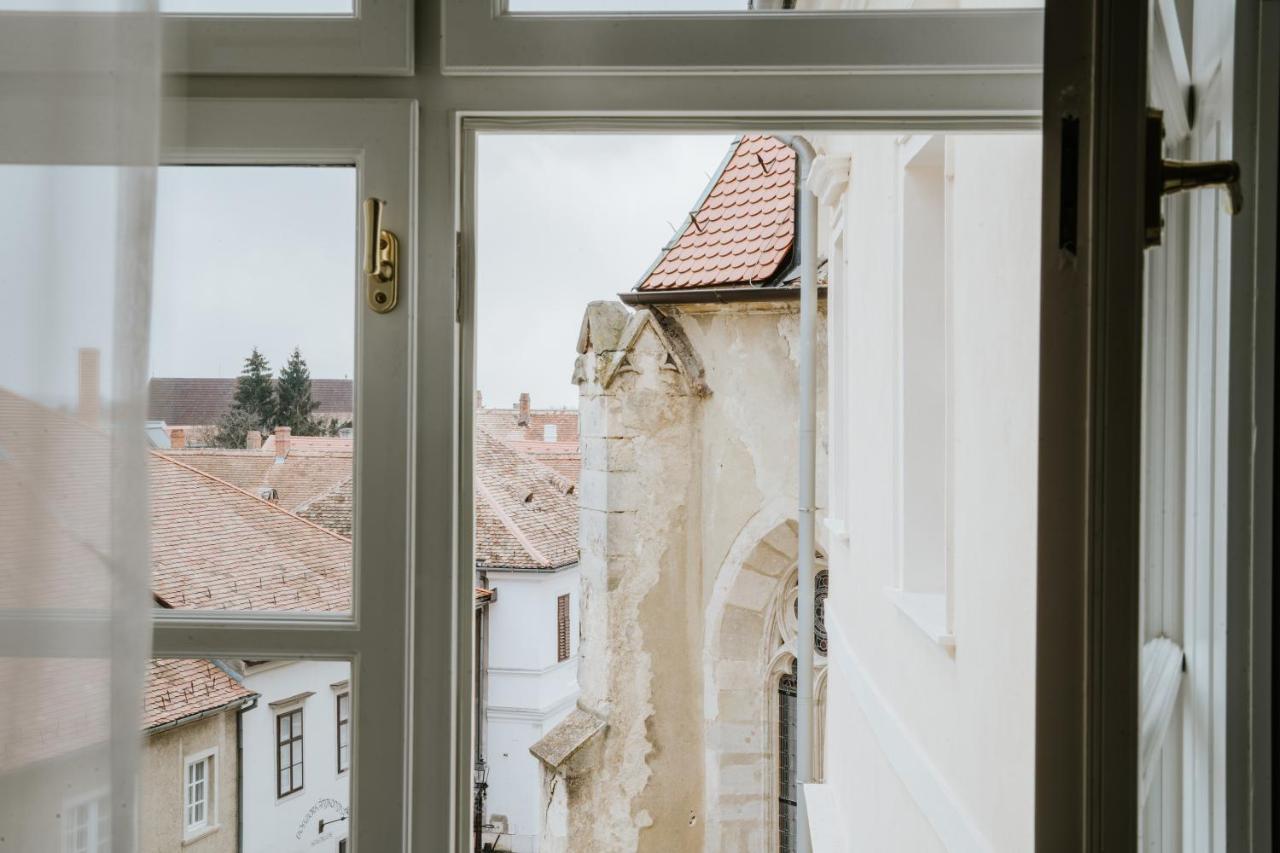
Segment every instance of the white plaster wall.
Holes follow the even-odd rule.
[[[832,644],[826,774],[846,812],[848,831],[858,850],[1029,850],[1033,848],[1036,441],[1038,354],[1039,137],[1024,135],[952,137],[951,207],[951,547],[954,653],[937,644],[891,602],[884,590],[897,584],[898,550],[898,272],[898,142],[891,136],[861,136],[853,141],[851,178],[845,202],[847,289],[841,301],[844,363],[833,366],[832,383],[845,383],[851,403],[846,423],[831,425],[844,465],[830,476],[844,479],[849,501],[844,524],[850,536],[831,541],[829,619],[838,622],[848,645]]]
[[[337,773],[336,693],[333,684],[350,680],[350,666],[347,662],[297,661],[251,668],[243,680],[246,687],[261,695],[256,708],[243,714],[243,774],[244,853],[336,853],[339,840],[348,836],[351,822],[338,822],[318,832],[319,819],[332,820],[349,813],[349,772]],[[276,744],[275,713],[269,704],[308,691],[314,692],[304,703],[304,789],[281,799],[276,798]],[[353,702],[353,713],[360,713]]]
[[[577,565],[548,573],[486,571],[488,587],[497,591],[497,598],[489,608],[489,669],[486,717],[486,757],[489,769],[486,819],[504,818],[509,832],[501,837],[503,848],[522,853],[536,853],[545,815],[540,764],[528,749],[573,709],[579,692],[576,678],[579,623],[580,574]],[[566,593],[570,595],[570,659],[557,662],[557,598]]]

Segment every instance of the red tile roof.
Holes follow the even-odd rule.
[[[276,501],[283,507],[292,511],[339,487],[352,476],[352,439],[314,439],[328,443],[321,450],[305,438],[291,438],[289,454],[278,464],[273,449],[255,450],[229,450],[202,448],[161,451],[164,455],[232,484],[256,496],[260,489],[274,490]]]
[[[523,454],[530,456],[575,483],[579,480],[581,467],[578,436],[578,411],[565,409],[530,409],[527,425],[522,426],[517,423],[517,411],[514,407],[509,409],[493,408],[480,408],[475,411],[476,430],[482,430]],[[544,441],[546,426],[555,426],[556,438],[554,442]]]
[[[165,421],[169,426],[198,426],[215,424],[229,408],[234,395],[236,378],[155,377],[149,381],[148,419]],[[352,379],[312,379],[312,396],[320,405],[316,412],[316,416],[350,418],[354,409]]]
[[[350,611],[351,595],[352,541],[169,456],[151,453],[152,524],[152,589],[165,605],[180,609],[210,609],[312,611]]]
[[[784,271],[784,265],[791,252],[795,234],[796,159],[794,150],[773,136],[746,135],[737,140],[733,150],[679,235],[663,249],[661,256],[636,287],[640,291],[683,289],[717,286],[757,285],[768,282]]]
[[[349,538],[352,533],[353,505],[353,479],[349,477],[331,491],[317,496],[296,508],[296,514],[305,519]]]
[[[522,426],[517,423],[518,411],[513,408],[480,408],[475,410],[475,422],[478,427],[504,442],[532,442],[552,444],[544,441],[544,428],[549,425],[556,427],[556,439],[554,443],[576,448],[578,444],[578,412],[573,409],[529,409],[529,424]]]
[[[199,659],[154,659],[149,662],[147,682],[144,696],[143,727],[147,730],[213,711],[240,706],[255,695],[211,661]]]
[[[578,561],[578,508],[573,483],[530,457],[519,453],[482,429],[477,429],[475,437],[475,556],[477,566],[485,568],[548,569],[570,565]]]

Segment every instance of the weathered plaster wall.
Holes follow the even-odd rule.
[[[898,140],[889,136],[859,136],[852,146],[852,174],[845,203],[848,296],[838,328],[846,328],[845,359],[831,375],[849,391],[849,415],[834,433],[846,463],[832,474],[848,483],[847,537],[832,537],[828,620],[843,639],[833,639],[829,689],[833,723],[828,732],[827,777],[860,849],[954,849],[1020,851],[1033,849],[1036,445],[1039,264],[1039,137],[1026,135],[960,136],[950,138],[950,400],[948,471],[950,482],[950,592],[955,650],[938,645],[884,593],[899,584],[899,449],[898,252],[923,250],[900,244],[897,230]]]
[[[667,324],[648,324],[618,342],[595,340],[579,362],[583,474],[580,490],[583,593],[579,705],[607,721],[595,766],[579,776],[565,776],[563,793],[548,786],[548,827],[556,825],[563,796],[565,836],[548,838],[548,849],[607,851],[763,850],[768,818],[769,787],[763,762],[769,746],[764,608],[795,556],[794,520],[797,489],[798,307],[793,303],[666,308]],[[717,579],[730,561],[736,576],[757,541],[740,544],[735,562],[729,553],[767,508],[777,519],[748,536],[773,541],[745,574],[758,580],[714,596]],[[733,724],[719,727],[720,694],[704,678],[718,666],[731,684],[723,710]],[[819,341],[820,397],[825,401],[825,341]],[[715,622],[715,644],[709,647],[707,619]],[[715,712],[707,717],[708,694]]]
[[[569,850],[619,851],[697,849],[701,780],[684,766],[684,757],[702,753],[696,696],[688,687],[696,683],[697,599],[688,598],[689,559],[688,531],[698,524],[697,467],[691,451],[697,398],[683,375],[668,364],[668,351],[654,329],[646,327],[627,350],[627,360],[607,387],[600,380],[595,350],[586,353],[588,380],[581,385],[580,422],[584,459],[580,492],[584,634],[580,654],[581,705],[608,721],[595,772],[568,780]]]
[[[141,799],[139,845],[139,853],[170,853],[180,850],[196,853],[234,853],[238,848],[236,711],[222,713],[146,737],[140,765]],[[185,759],[209,749],[216,749],[214,786],[217,792],[215,810],[208,833],[184,844]]]

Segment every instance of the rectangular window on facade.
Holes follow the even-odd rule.
[[[184,802],[184,830],[189,835],[196,833],[208,827],[211,823],[213,771],[214,756],[210,754],[187,761],[185,769]]]
[[[107,853],[110,848],[110,814],[105,796],[84,800],[63,809],[64,819],[63,848],[64,853]]]
[[[557,597],[557,661],[562,662],[568,660],[571,653],[570,620],[570,595],[566,593]]]
[[[299,709],[279,714],[276,719],[277,743],[277,797],[280,798],[301,790],[304,784],[303,769],[303,710]]]
[[[898,265],[899,285],[899,509],[899,585],[896,602],[928,635],[943,645],[952,645],[949,606],[951,425],[950,300],[950,189],[948,173],[948,140],[943,135],[910,135],[900,142]]]
[[[339,773],[347,771],[350,766],[350,693],[341,693],[336,696],[337,712],[337,769]]]

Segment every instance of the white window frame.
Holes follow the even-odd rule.
[[[353,15],[254,15],[162,14],[166,71],[173,73],[243,75],[247,74],[406,75],[413,74],[414,0],[353,0]],[[86,40],[120,39],[122,32],[110,14],[17,12],[0,12],[0,71],[42,69],[46,64],[25,46],[49,44],[49,26],[64,26]],[[62,70],[75,57],[50,57],[49,71]],[[142,27],[128,35],[142,42],[150,37]]]
[[[185,758],[183,766],[183,816],[182,821],[184,842],[189,842],[219,829],[218,815],[217,778],[218,771],[218,751],[216,747],[201,751]],[[193,824],[190,820],[190,811],[192,804],[190,798],[192,785],[191,774],[196,766],[204,766],[204,817],[202,821]]]
[[[951,510],[953,447],[952,420],[952,271],[950,237],[951,231],[951,146],[945,134],[916,134],[899,139],[897,216],[898,224],[896,311],[898,372],[896,411],[896,435],[895,510],[897,529],[898,587],[885,590],[890,601],[933,642],[949,650],[954,649],[953,608],[952,514]],[[942,329],[937,342],[940,349],[942,375],[936,403],[940,411],[940,463],[936,469],[937,482],[927,484],[930,490],[937,489],[938,509],[939,565],[927,569],[935,584],[922,584],[918,573],[912,573],[908,557],[912,510],[908,498],[919,487],[909,482],[908,459],[912,454],[906,427],[911,419],[906,410],[909,391],[914,384],[907,365],[909,313],[907,260],[920,254],[910,230],[907,190],[908,172],[928,146],[941,146],[941,163],[937,166],[942,184],[938,215],[942,232],[937,251],[940,261],[938,288]]]
[[[164,162],[171,164],[298,165],[349,165],[357,168],[357,202],[370,194],[387,200],[382,226],[401,237],[400,307],[381,316],[366,309],[357,258],[352,258],[352,297],[356,302],[355,416],[366,426],[357,432],[354,459],[356,479],[352,614],[233,613],[168,610],[154,612],[153,654],[163,657],[243,659],[325,659],[351,662],[351,694],[372,696],[379,713],[352,720],[350,798],[354,824],[348,834],[362,850],[405,850],[408,844],[405,780],[409,772],[410,660],[410,614],[409,507],[411,482],[409,443],[414,421],[410,410],[416,265],[416,105],[405,100],[190,99],[166,104],[162,138]]]
[[[1043,10],[875,11],[784,11],[661,13],[505,13],[502,0],[441,0],[444,74],[575,73],[711,73],[773,72],[811,74],[953,72],[1038,73],[1041,61]]]
[[[109,837],[104,842],[100,835],[100,831],[103,820],[103,812],[106,808],[109,791],[105,789],[100,789],[89,794],[64,802],[62,809],[63,820],[65,821],[81,807],[87,807],[89,817],[87,827],[87,853],[96,853],[100,850],[109,850],[111,842]],[[62,853],[78,853],[69,836],[73,828],[64,824],[60,828]],[[110,824],[108,816],[108,833]]]
[[[960,110],[944,115],[930,115],[922,109],[905,114],[841,115],[832,110],[819,115],[780,110],[763,118],[757,113],[657,112],[652,115],[619,115],[601,112],[566,114],[501,111],[458,111],[453,114],[457,136],[454,150],[460,151],[457,208],[459,234],[456,239],[459,334],[459,375],[451,410],[460,420],[454,453],[459,462],[456,504],[458,559],[455,569],[453,612],[448,616],[456,631],[452,639],[456,651],[451,677],[458,679],[456,692],[465,702],[454,710],[458,731],[468,733],[457,738],[454,768],[454,819],[463,827],[470,826],[471,793],[470,758],[465,745],[470,743],[470,688],[473,598],[470,585],[473,565],[472,470],[471,448],[474,434],[476,282],[475,278],[477,134],[484,132],[691,132],[741,133],[744,129],[794,133],[871,132],[940,133],[963,132],[1040,131],[1038,116],[1016,108],[985,111]],[[465,830],[452,838],[452,853],[465,853],[472,848]],[[825,689],[825,665],[815,679],[815,697]],[[951,648],[946,636],[936,639],[943,648]]]

